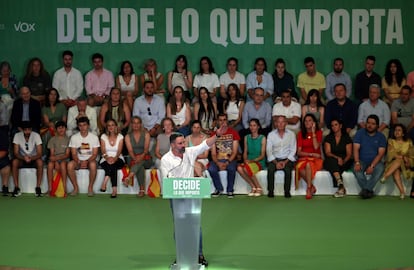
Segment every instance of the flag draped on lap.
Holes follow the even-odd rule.
[[[130,172],[130,168],[126,163],[125,166],[121,169],[122,175],[122,181],[125,185],[129,186],[133,186],[134,183],[133,178],[128,178]]]
[[[160,185],[158,173],[157,169],[151,169],[150,176],[150,183],[148,187],[147,193],[149,197],[160,197],[161,186]]]
[[[50,195],[54,197],[60,197],[58,198],[64,197],[66,196],[64,188],[63,183],[62,177],[60,172],[55,171],[52,182],[51,193]]]

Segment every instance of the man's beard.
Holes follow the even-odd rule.
[[[186,153],[185,152],[185,147],[181,148],[177,150],[182,154]]]

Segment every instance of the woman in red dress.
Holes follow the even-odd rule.
[[[306,199],[312,199],[312,196],[316,193],[316,189],[312,182],[314,178],[317,171],[321,170],[323,165],[323,161],[321,155],[322,136],[322,132],[318,126],[317,121],[314,115],[309,113],[304,116],[302,123],[301,130],[297,136],[297,150],[298,160],[295,171],[296,188],[298,188],[298,185],[300,178],[303,178],[307,184]]]

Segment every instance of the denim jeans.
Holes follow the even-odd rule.
[[[366,169],[370,164],[365,164],[364,162],[360,161],[361,169],[360,171],[356,172],[353,166],[353,172],[356,178],[361,189],[365,189],[370,191],[374,191],[373,190],[377,182],[379,181],[383,174],[384,170],[384,164],[380,161],[375,167],[372,174],[368,177],[364,173]]]
[[[235,160],[231,162],[230,162],[227,167],[227,193],[229,192],[233,192],[236,173],[237,166],[237,162]],[[220,179],[218,166],[213,162],[210,162],[210,164],[208,170],[211,177],[213,181],[213,183],[217,191],[223,192],[224,189]]]

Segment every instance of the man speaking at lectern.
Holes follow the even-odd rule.
[[[227,125],[224,125],[216,130],[215,135],[205,140],[200,145],[189,147],[185,147],[185,139],[183,134],[179,133],[173,133],[170,137],[170,151],[168,152],[162,157],[160,169],[162,178],[166,177],[185,178],[194,177],[194,164],[198,155],[209,149],[216,141],[218,136],[219,137],[227,131]],[[202,246],[201,227],[200,229],[199,259],[200,264],[207,266],[208,264],[203,255]]]

